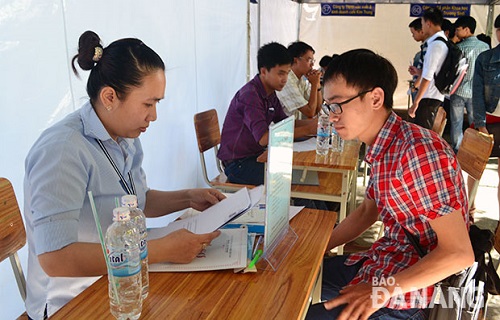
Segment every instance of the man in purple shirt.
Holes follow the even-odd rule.
[[[239,90],[231,101],[222,129],[220,148],[218,156],[223,162],[228,181],[233,183],[259,185],[264,183],[264,163],[257,162],[257,157],[265,151],[268,143],[268,128],[271,123],[277,123],[287,117],[280,102],[274,92],[282,90],[287,81],[288,74],[291,68],[291,59],[285,46],[275,42],[271,42],[261,47],[258,52],[258,65],[259,73]],[[295,126],[295,137],[302,137],[316,132],[317,120],[297,120]]]

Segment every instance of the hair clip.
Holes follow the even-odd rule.
[[[103,50],[102,48],[97,46],[98,47],[95,47],[94,55],[92,59],[93,61],[98,62],[101,58],[103,54]]]

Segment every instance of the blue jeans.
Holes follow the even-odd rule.
[[[259,185],[264,184],[264,178],[265,164],[260,162],[256,160],[258,156],[253,156],[235,160],[225,166],[224,171],[227,177],[229,182],[238,184]]]
[[[468,118],[469,124],[473,124],[473,111],[472,98],[464,98],[455,94],[450,97],[450,130],[451,144],[456,154],[463,138],[463,127],[464,109],[466,109]]]
[[[354,278],[365,260],[363,260],[352,266],[346,266],[344,263],[348,256],[337,256],[330,258],[326,258],[323,262],[322,295],[322,300],[328,300],[338,296],[340,290],[350,282]],[[423,320],[427,318],[427,314],[425,310],[419,309],[413,309],[399,310],[387,308],[381,308],[371,315],[368,319],[399,319],[404,320],[408,319]],[[326,310],[321,302],[317,304],[311,305],[306,316],[306,320],[327,319],[336,319],[343,310],[345,305],[340,306],[330,310]]]

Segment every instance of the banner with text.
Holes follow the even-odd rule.
[[[375,3],[321,3],[321,15],[324,16],[375,16]]]
[[[457,18],[461,16],[470,16],[470,10],[471,4],[430,4],[412,3],[410,6],[410,17],[422,17],[423,11],[428,8],[432,7],[440,9],[443,13],[444,18]]]

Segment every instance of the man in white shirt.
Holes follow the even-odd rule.
[[[284,106],[284,110],[286,114],[299,116],[297,109],[306,117],[313,117],[319,113],[323,101],[322,97],[320,84],[321,72],[313,69],[315,60],[314,55],[315,51],[311,46],[301,41],[297,41],[288,46],[288,51],[293,60],[291,70],[288,75],[288,80],[283,90],[275,92],[279,99]]]
[[[439,72],[448,52],[448,48],[445,42],[439,40],[435,41],[438,37],[448,40],[441,28],[443,20],[443,14],[439,9],[431,7],[425,10],[422,19],[422,29],[426,37],[424,44],[424,49],[426,46],[425,54],[423,58],[423,65],[420,77],[417,81],[418,93],[411,107],[409,108],[408,113],[411,118],[415,118],[413,122],[431,130],[437,109],[444,102],[444,96],[436,87],[434,81],[434,75]]]

